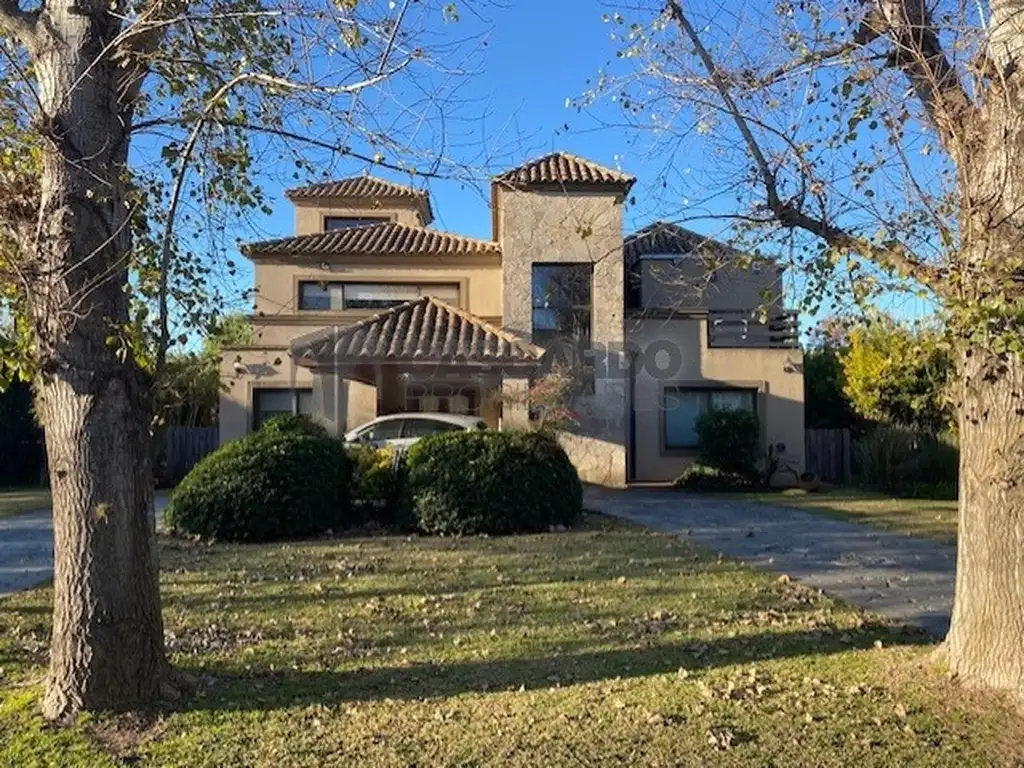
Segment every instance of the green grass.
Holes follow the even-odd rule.
[[[1011,764],[1021,757],[1022,728],[1002,703],[958,690],[935,669],[919,636],[877,622],[812,590],[716,557],[680,539],[591,518],[585,528],[567,533],[499,538],[380,537],[278,545],[203,545],[172,541],[162,542],[164,615],[173,662],[199,682],[191,696],[148,715],[85,717],[70,728],[47,727],[37,715],[48,630],[50,593],[45,588],[9,598],[0,614],[0,765],[142,766],[479,766],[727,765],[985,766]]]
[[[51,502],[49,489],[29,488],[5,489],[0,488],[0,518],[8,517],[31,511],[49,508]]]
[[[797,491],[769,491],[729,494],[730,498],[771,505],[804,509],[855,522],[864,522],[910,535],[919,536],[947,543],[956,543],[958,511],[957,501],[893,497],[858,489],[838,487],[812,493]]]

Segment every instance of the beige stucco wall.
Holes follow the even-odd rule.
[[[781,299],[782,273],[778,267],[766,265],[757,270],[743,268],[736,266],[723,266],[714,270],[712,280],[707,278],[704,262],[700,258],[688,257],[677,261],[661,258],[643,258],[637,266],[641,280],[640,308],[648,309],[701,308],[715,310],[752,310],[765,306],[778,305]]]
[[[406,225],[419,226],[424,224],[415,201],[410,199],[407,203],[396,200],[381,201],[380,203],[370,200],[363,201],[351,200],[293,200],[295,219],[295,235],[316,233],[324,231],[324,217],[331,216],[378,217]]]
[[[314,262],[274,261],[255,261],[256,315],[285,315],[297,313],[298,284],[303,281],[398,282],[448,283],[459,285],[461,307],[485,319],[501,317],[502,268],[498,256],[477,259],[470,257],[393,257],[389,259],[348,256],[339,254],[321,257]],[[320,327],[330,324],[331,313],[316,313],[328,319]],[[268,337],[263,343],[282,343]],[[346,324],[355,318],[348,317],[341,324]]]
[[[707,349],[706,344],[706,320],[694,319],[648,319],[627,321],[627,344],[640,352],[634,369],[635,451],[635,479],[639,481],[669,481],[678,476],[696,457],[696,451],[667,451],[663,449],[663,429],[661,408],[664,387],[671,386],[730,385],[758,390],[757,408],[762,428],[762,445],[781,442],[786,445],[786,458],[800,471],[804,463],[804,395],[802,369],[802,352],[798,349]],[[651,352],[662,348],[655,357]]]
[[[514,190],[498,188],[495,197],[499,238],[502,249],[502,315],[504,328],[527,339],[532,337],[532,268],[535,263],[589,263],[593,265],[591,337],[593,347],[599,351],[594,395],[577,399],[572,405],[580,415],[580,427],[564,444],[585,481],[608,485],[624,485],[626,478],[627,403],[623,381],[606,375],[606,361],[612,369],[619,367],[624,337],[623,315],[624,277],[622,246],[622,195],[614,191],[587,189]]]
[[[221,357],[220,374],[223,387],[220,398],[219,426],[220,445],[250,433],[253,423],[253,390],[265,388],[313,388],[313,376],[310,370],[294,364],[286,346],[243,347],[226,348]],[[377,417],[377,391],[375,386],[357,381],[347,383],[345,394],[347,398],[345,432]],[[236,370],[236,365],[241,365],[245,370]]]

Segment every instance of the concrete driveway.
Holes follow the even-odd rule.
[[[778,571],[855,605],[905,624],[920,626],[936,638],[943,636],[948,628],[954,591],[956,547],[880,530],[869,525],[846,522],[795,509],[772,507],[679,492],[671,489],[640,489],[614,490],[588,486],[585,496],[586,508],[619,517],[659,531],[684,535],[704,546],[762,569]]]
[[[51,511],[46,509],[0,519],[0,597],[38,584],[51,578],[53,570],[53,531]],[[167,504],[169,493],[157,492],[155,499],[155,512],[159,524],[162,511]]]

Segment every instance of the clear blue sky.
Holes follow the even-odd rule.
[[[627,232],[658,218],[675,218],[692,202],[682,197],[681,187],[663,188],[659,176],[666,171],[664,157],[651,156],[649,145],[635,143],[636,134],[628,129],[601,126],[619,121],[620,106],[606,99],[583,114],[566,104],[583,93],[601,69],[614,60],[618,45],[610,39],[611,32],[622,31],[601,18],[613,9],[592,0],[515,0],[507,6],[483,9],[485,19],[463,10],[458,25],[449,25],[452,34],[477,35],[489,30],[477,62],[478,73],[464,79],[457,94],[462,104],[452,110],[452,146],[448,154],[492,173],[552,150],[565,150],[632,173],[639,179],[633,191],[638,205],[627,208]],[[491,222],[485,178],[472,183],[432,179],[428,183],[435,213],[434,227],[480,238],[489,238]],[[292,209],[282,192],[289,184],[269,175],[262,180],[273,201],[274,215],[258,220],[256,229],[239,235],[248,240],[292,234]],[[706,163],[714,163],[696,143],[693,152],[676,152],[672,172],[676,180],[699,178]],[[407,184],[410,177],[380,169],[369,169],[365,163],[342,161],[330,169],[330,176],[356,175],[368,171]],[[922,315],[930,309],[924,301],[902,299],[890,309],[907,316]],[[688,221],[687,226],[714,236],[727,227],[720,220]],[[234,282],[236,293],[251,286],[251,267],[245,259],[239,259],[242,268]],[[709,212],[728,212],[730,199],[720,198],[707,203]]]

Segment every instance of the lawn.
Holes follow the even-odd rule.
[[[1001,702],[956,690],[934,666],[919,636],[877,622],[812,590],[697,549],[677,537],[647,532],[592,517],[579,531],[503,538],[375,537],[277,545],[207,545],[165,540],[161,545],[167,639],[175,664],[198,682],[192,695],[150,715],[82,718],[73,728],[47,728],[37,714],[47,637],[50,593],[43,588],[8,599],[0,616],[0,765],[142,766],[477,766],[732,765],[983,766],[1012,764],[1022,756],[1024,728]]]
[[[956,543],[958,510],[956,500],[940,500],[892,497],[858,489],[840,487],[812,493],[794,491],[784,492],[769,491],[731,494],[733,498],[771,505],[805,509],[856,522],[864,522],[911,535],[920,536],[947,543]]]
[[[29,488],[6,489],[0,488],[0,518],[12,516],[49,507],[51,502],[49,489]]]

